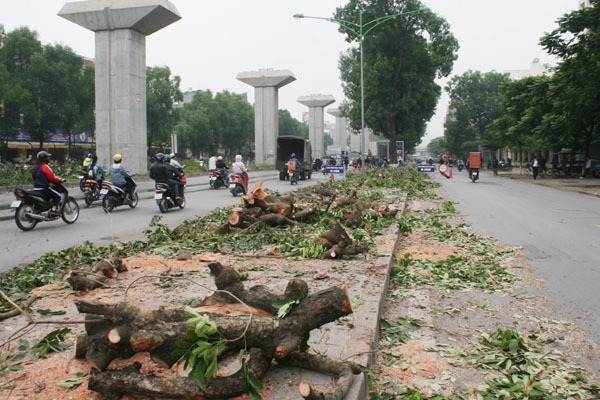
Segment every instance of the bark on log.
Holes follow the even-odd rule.
[[[260,207],[263,210],[270,213],[275,213],[285,215],[291,214],[293,207],[293,198],[290,196],[275,197],[262,190],[262,185],[263,181],[261,180],[250,189],[249,194],[242,197],[242,200],[244,204],[244,208]]]
[[[136,352],[149,352],[152,358],[170,367],[178,360],[171,352],[176,349],[175,342],[188,339],[186,322],[190,316],[182,309],[169,310],[163,309],[147,311],[123,303],[112,305],[82,302],[76,303],[79,312],[91,314],[90,318],[96,320],[104,317],[104,322],[86,323],[85,327],[89,337],[89,345],[86,358],[100,369],[105,369],[116,357],[129,357]],[[339,285],[308,296],[292,309],[285,318],[252,316],[248,317],[244,316],[229,317],[225,316],[211,316],[211,320],[215,323],[221,336],[230,341],[230,347],[234,349],[260,347],[271,358],[283,358],[300,344],[304,336],[312,330],[352,312],[350,299],[345,285]],[[107,339],[110,331],[118,328],[122,338],[119,343],[111,344]]]
[[[298,279],[292,279],[288,283],[284,293],[280,295],[273,293],[273,291],[265,286],[260,285],[246,289],[242,283],[238,272],[219,263],[210,263],[208,266],[215,278],[215,284],[219,291],[212,294],[203,300],[203,305],[209,305],[223,303],[238,303],[238,300],[229,294],[230,293],[249,306],[264,310],[271,315],[275,314],[277,310],[274,304],[294,299],[304,299],[308,294],[308,286],[305,281]]]
[[[111,371],[104,371],[92,370],[89,381],[88,388],[99,393],[108,400],[118,400],[125,394],[132,394],[146,396],[153,398],[190,399],[202,400],[234,397],[243,394],[245,390],[241,370],[227,377],[219,377],[207,380],[206,389],[202,390],[194,379],[169,376],[168,377],[140,374],[141,364],[135,363],[121,370]],[[257,379],[262,378],[269,368],[271,361],[262,350],[256,348],[250,350],[249,368]]]
[[[320,390],[305,382],[300,383],[299,388],[300,393],[305,399],[316,400],[343,400],[347,394],[351,386],[353,378],[353,374],[357,374],[361,373],[363,368],[356,364],[348,362],[337,361],[321,355],[299,352],[293,352],[284,359],[278,360],[278,365],[283,365],[308,369],[328,374],[334,375],[336,379],[332,385]]]
[[[239,228],[244,229],[248,227],[256,222],[255,218],[244,214],[244,213],[234,210],[228,218],[228,225]]]
[[[270,226],[274,227],[286,225],[295,225],[298,223],[294,220],[288,218],[284,215],[276,213],[269,214],[263,215],[257,218],[260,221]]]

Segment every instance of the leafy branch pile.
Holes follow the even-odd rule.
[[[567,363],[565,359],[560,354],[546,351],[536,336],[532,335],[526,338],[514,329],[499,329],[491,334],[482,334],[479,340],[464,349],[448,350],[439,345],[437,349],[442,355],[453,358],[453,364],[462,365],[468,364],[475,367],[487,369],[496,372],[496,376],[486,382],[487,387],[477,391],[478,397],[485,400],[500,399],[512,400],[527,399],[585,399],[594,394],[600,394],[600,388],[596,386],[585,386],[583,373],[579,367]]]
[[[469,366],[490,371],[493,376],[488,378],[484,385],[472,390],[458,389],[451,395],[441,395],[442,382],[453,382],[457,379],[448,372],[442,372],[438,382],[429,384],[430,393],[426,395],[410,384],[397,384],[382,375],[373,375],[374,384],[370,395],[371,400],[426,399],[431,400],[490,400],[494,399],[511,400],[542,399],[589,399],[600,393],[600,388],[587,384],[581,368],[568,363],[560,353],[544,346],[549,343],[547,338],[541,335],[531,334],[526,337],[514,329],[500,329],[490,334],[484,333],[477,342],[468,345],[463,349],[450,349],[447,345],[441,344],[428,348],[449,359],[449,363],[456,366]],[[518,278],[505,268],[513,258],[514,250],[497,247],[490,239],[474,235],[466,225],[457,223],[454,216],[457,212],[451,202],[441,201],[439,208],[412,212],[403,216],[400,222],[401,229],[405,232],[417,232],[433,241],[446,243],[454,248],[457,254],[438,261],[415,259],[408,253],[398,260],[392,271],[390,294],[397,298],[410,295],[409,289],[423,286],[441,290],[441,297],[453,296],[452,291],[467,291],[475,289],[485,292],[506,291]],[[424,325],[407,317],[402,317],[393,322],[382,320],[380,324],[382,335],[380,342],[383,363],[388,366],[395,365],[416,375],[420,368],[417,361],[408,361],[397,347],[411,339],[411,331]]]
[[[488,291],[505,289],[517,278],[507,270],[505,266],[515,252],[511,249],[500,249],[490,239],[474,235],[465,224],[456,226],[446,220],[456,214],[456,210],[450,202],[444,201],[439,209],[429,209],[403,217],[404,229],[413,232],[425,232],[429,238],[435,238],[458,248],[463,255],[451,256],[444,260],[434,261],[413,259],[410,254],[405,254],[403,258],[396,260],[396,264],[392,271],[391,280],[395,285],[404,287],[427,286],[448,289],[459,289],[476,288]]]

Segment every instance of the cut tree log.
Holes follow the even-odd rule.
[[[142,395],[152,398],[193,399],[201,400],[206,399],[222,399],[242,395],[246,389],[242,377],[242,371],[238,371],[230,376],[211,379],[207,381],[206,387],[203,391],[195,380],[190,378],[167,376],[158,376],[140,373],[141,366],[138,362],[123,369],[114,371],[100,371],[92,369],[89,381],[88,388],[99,393],[108,400],[117,400],[126,394]],[[251,350],[248,366],[256,378],[261,379],[267,371],[271,363],[271,358],[267,357],[261,349],[256,348]]]
[[[163,365],[171,366],[178,360],[172,353],[176,348],[176,341],[187,340],[187,329],[186,322],[190,317],[183,309],[168,310],[164,309],[148,311],[123,303],[112,305],[80,301],[76,304],[79,311],[88,314],[85,318],[95,321],[85,324],[89,345],[86,358],[101,370],[107,368],[111,361],[119,357],[129,357],[136,352],[149,352],[152,358]],[[229,347],[235,349],[259,347],[271,358],[283,358],[297,347],[305,336],[312,330],[352,312],[350,300],[345,285],[339,285],[307,296],[293,308],[285,318],[253,316],[225,316],[211,315],[211,319],[216,325],[220,336],[229,341]],[[114,329],[118,330],[119,341],[115,344],[108,341],[112,331],[114,343]],[[202,307],[197,310],[202,313]]]
[[[321,256],[321,258],[330,259],[336,259],[346,255],[356,255],[362,253],[366,253],[368,250],[368,245],[360,243],[355,244],[341,225],[336,221],[333,220],[329,222],[330,230],[325,232],[315,240],[316,243],[322,246],[326,249]]]
[[[276,197],[271,195],[263,190],[262,189],[262,185],[263,181],[261,180],[251,188],[248,195],[242,196],[242,200],[244,204],[244,208],[260,207],[264,212],[281,214],[286,216],[291,214],[293,210],[293,199],[290,195],[286,196]]]
[[[226,303],[239,303],[240,300],[249,306],[264,310],[271,315],[276,314],[277,310],[274,304],[278,304],[292,300],[301,300],[307,297],[309,291],[307,283],[303,280],[297,279],[293,279],[289,281],[283,294],[279,295],[275,293],[267,287],[262,285],[252,287],[248,290],[243,286],[238,272],[217,262],[207,265],[215,277],[215,283],[218,291],[210,295],[203,301],[202,305],[210,305]]]
[[[315,354],[300,352],[294,352],[284,359],[276,361],[279,365],[283,365],[308,369],[323,373],[334,375],[336,379],[332,384],[320,390],[304,381],[299,384],[299,390],[302,397],[311,400],[343,400],[346,396],[352,384],[353,374],[360,374],[364,368],[359,365],[354,363],[334,360],[324,356]]]

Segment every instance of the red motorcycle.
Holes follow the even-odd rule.
[[[244,173],[245,177],[240,174],[231,173],[229,176],[229,186],[231,194],[236,197],[240,194],[246,195],[248,186],[248,175]]]

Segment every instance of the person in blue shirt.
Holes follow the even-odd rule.
[[[109,173],[111,177],[111,182],[115,185],[119,187],[124,190],[125,194],[125,200],[129,201],[131,197],[130,195],[133,190],[133,183],[131,179],[131,174],[123,167],[122,162],[122,158],[121,154],[115,154],[113,157],[113,163],[110,168]]]
[[[299,160],[296,158],[296,154],[294,153],[292,153],[289,161],[288,164],[289,166],[289,162],[294,162],[295,164],[295,173],[298,178],[300,173],[301,168],[301,164]]]
[[[106,173],[101,164],[98,163],[98,156],[94,154],[93,156],[92,154],[92,162],[89,168],[90,169],[91,177],[95,180],[97,181],[98,185],[102,185],[103,178]]]

